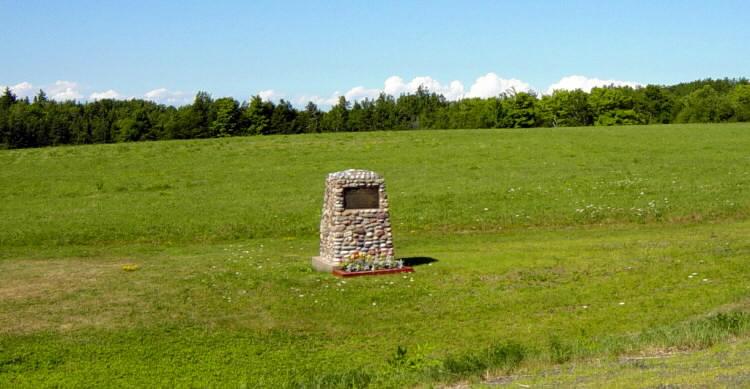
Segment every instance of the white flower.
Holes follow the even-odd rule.
[[[620,302],[619,305],[621,305],[621,306],[626,304],[624,303],[626,302]]]

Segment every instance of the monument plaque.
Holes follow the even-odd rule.
[[[374,209],[379,207],[379,191],[377,187],[365,187],[361,188],[344,188],[343,195],[344,193],[344,209]]]
[[[388,202],[383,177],[372,171],[351,169],[344,171],[332,173],[327,176],[320,227],[320,255],[312,259],[312,265],[316,270],[329,272],[335,269],[341,268],[343,264],[356,260],[373,269],[377,266],[392,266],[395,262]]]

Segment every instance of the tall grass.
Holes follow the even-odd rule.
[[[133,242],[162,244],[172,242],[218,242],[267,237],[312,237],[317,233],[325,174],[353,167],[376,170],[385,176],[391,198],[395,230],[431,232],[494,231],[535,226],[688,222],[746,217],[750,211],[749,171],[750,123],[721,125],[690,125],[514,130],[467,130],[303,135],[105,145],[0,151],[0,246],[79,245]]]

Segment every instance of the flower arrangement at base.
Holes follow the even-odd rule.
[[[368,254],[364,254],[359,252],[356,252],[344,258],[346,259],[340,263],[340,268],[347,272],[356,272],[371,271],[387,269],[400,269],[404,268],[404,260],[395,260],[391,258],[383,258]]]

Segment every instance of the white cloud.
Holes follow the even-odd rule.
[[[389,95],[397,97],[402,94],[416,92],[420,86],[427,88],[431,92],[442,94],[447,100],[456,100],[462,98],[464,94],[464,87],[462,83],[456,80],[452,81],[446,85],[443,85],[438,81],[428,76],[422,76],[416,77],[407,83],[400,76],[392,76],[384,81],[384,87],[382,91]]]
[[[49,94],[52,99],[60,101],[75,100],[82,98],[82,94],[78,91],[78,85],[76,82],[61,80],[57,80],[55,84],[49,87]]]
[[[305,106],[308,102],[312,102],[319,106],[332,106],[338,103],[338,98],[342,95],[340,91],[335,91],[331,96],[327,97],[323,97],[316,95],[304,95],[300,96],[295,99],[296,103],[300,106]],[[348,98],[347,96],[347,101],[352,101]]]
[[[324,107],[336,105],[342,95],[350,102],[377,98],[381,92],[395,97],[405,94],[415,93],[421,85],[431,92],[442,94],[448,101],[477,97],[484,98],[497,96],[510,90],[527,92],[532,90],[529,84],[516,78],[502,78],[492,71],[477,78],[467,90],[459,79],[443,83],[429,76],[417,76],[408,81],[397,75],[386,78],[380,88],[372,88],[362,85],[356,86],[344,92],[337,91],[326,97],[315,95],[299,95],[290,98],[301,108],[309,101]],[[608,80],[578,75],[565,76],[548,87],[545,93],[550,94],[556,89],[571,90],[580,89],[588,93],[592,88],[609,85],[638,87],[644,85],[635,81]],[[51,98],[59,101],[85,99],[77,82],[58,80],[54,84],[41,86]],[[193,94],[172,90],[162,87],[147,92],[141,97],[161,104],[178,105],[191,104]],[[25,81],[8,87],[20,98],[33,97],[39,87]],[[102,99],[122,99],[127,97],[112,89],[89,93],[88,99],[94,101]],[[265,101],[276,101],[287,96],[274,89],[266,89],[256,93]],[[0,85],[0,90],[5,88]]]
[[[143,98],[162,104],[179,105],[188,104],[191,100],[189,95],[184,92],[180,91],[172,91],[162,87],[163,88],[158,88],[145,93]]]
[[[380,90],[376,89],[368,89],[362,86],[358,86],[351,89],[344,94],[345,98],[349,101],[360,100],[364,100],[365,98],[374,99],[380,94]]]
[[[269,90],[263,90],[258,92],[257,94],[262,100],[269,101],[278,99],[282,97],[283,97],[283,95],[272,89],[267,89]]]
[[[556,90],[573,90],[580,89],[586,92],[590,92],[592,88],[611,85],[618,86],[626,86],[635,87],[644,85],[637,82],[616,80],[604,80],[596,78],[589,78],[585,76],[577,75],[573,75],[564,77],[556,83],[551,85],[546,92],[547,94],[551,94]]]
[[[337,104],[339,99],[342,95],[341,91],[336,91],[328,97],[321,97],[317,95],[308,96],[304,95],[297,98],[296,101],[299,105],[305,105],[309,102],[312,102],[317,105],[322,106],[332,106]],[[369,89],[362,86],[357,86],[344,93],[343,95],[348,102],[359,101],[366,99],[364,98],[374,99],[382,92],[378,89]]]
[[[530,85],[520,80],[500,78],[496,73],[489,73],[476,79],[467,93],[462,82],[455,79],[445,84],[429,76],[418,76],[407,82],[403,78],[394,75],[385,80],[381,89],[359,86],[352,88],[343,94],[338,90],[328,97],[321,97],[317,95],[309,96],[301,96],[296,99],[297,104],[303,105],[310,101],[318,105],[327,106],[335,105],[338,101],[339,97],[343,95],[348,101],[360,101],[366,98],[376,99],[381,92],[395,97],[405,94],[414,94],[421,85],[430,92],[441,94],[448,100],[453,101],[468,97],[491,97],[496,96],[511,89],[518,91],[531,91]]]
[[[490,72],[483,76],[477,78],[466,97],[478,97],[482,98],[495,97],[503,93],[513,90],[520,92],[527,92],[531,90],[529,84],[517,79],[507,79],[499,77],[496,73]]]
[[[117,92],[115,90],[109,89],[109,90],[102,92],[93,92],[89,97],[89,99],[93,100],[110,99],[117,99],[121,97],[121,95]]]
[[[30,83],[25,81],[9,87],[10,90],[19,98],[32,97],[35,93],[34,86]],[[5,87],[3,85],[2,90],[4,91]]]
[[[454,100],[462,98],[464,93],[464,89],[463,84],[459,81],[453,81],[446,85],[441,84],[440,82],[428,76],[416,77],[407,83],[400,76],[391,76],[384,81],[383,89],[369,88],[362,86],[353,87],[343,94],[337,90],[328,97],[321,97],[317,95],[308,96],[304,95],[297,98],[296,102],[301,105],[311,101],[317,105],[330,106],[337,104],[340,96],[344,96],[348,102],[359,101],[366,99],[376,99],[382,93],[397,97],[402,94],[415,93],[420,86],[426,87],[429,91],[441,94],[449,100]]]

